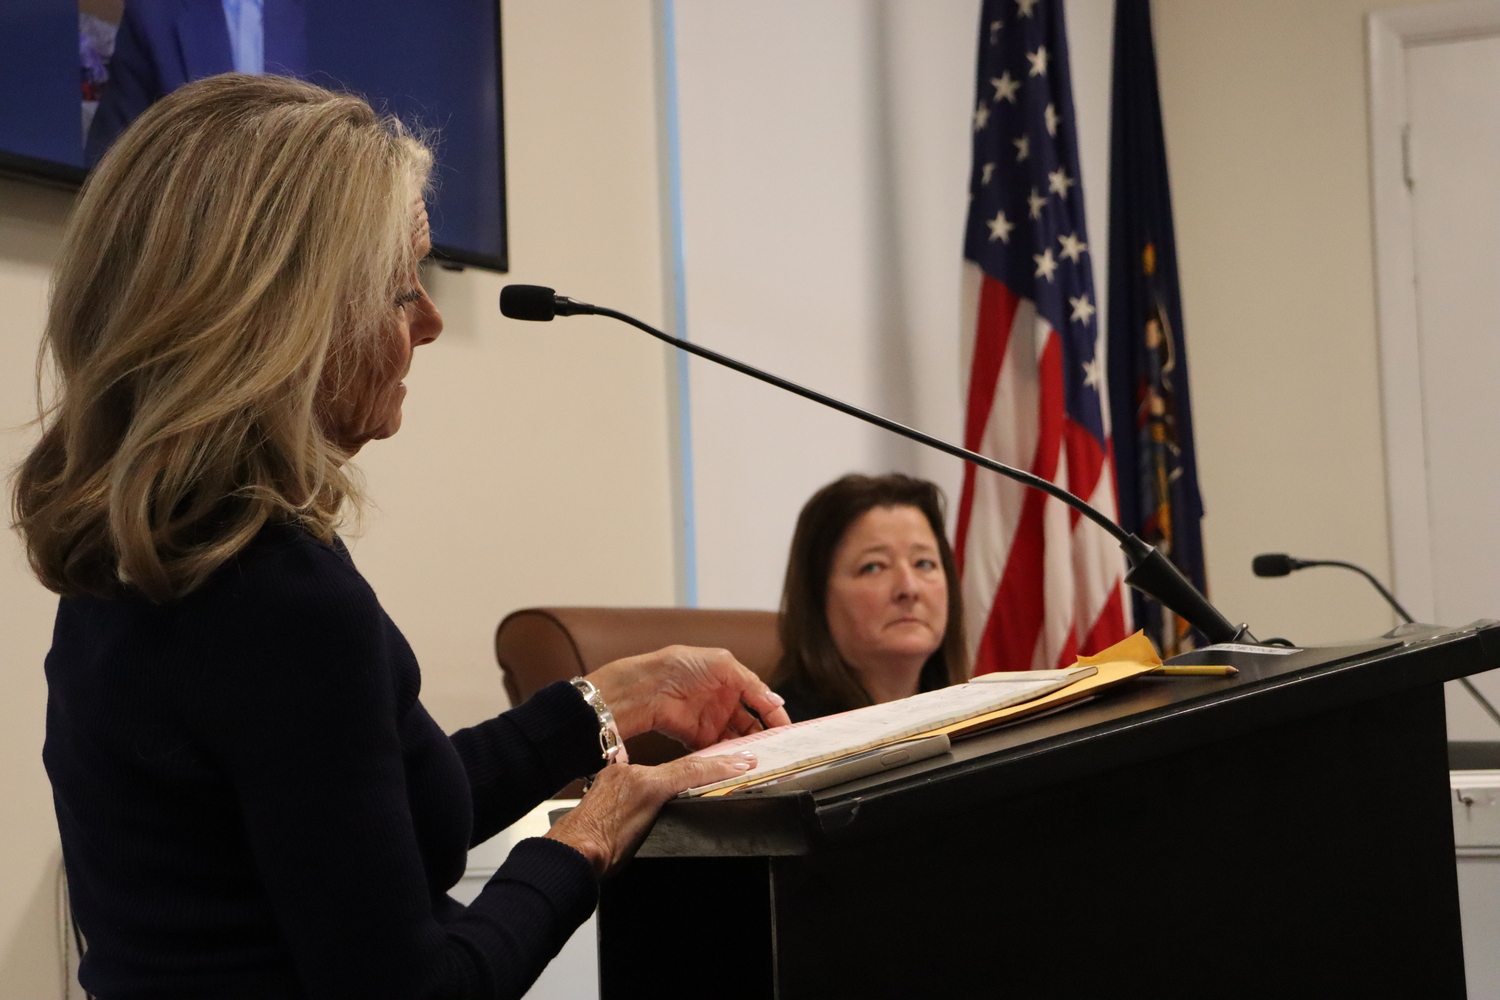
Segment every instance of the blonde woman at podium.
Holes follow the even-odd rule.
[[[805,505],[796,524],[787,567],[779,623],[782,655],[773,683],[794,722],[877,703],[881,703],[965,681],[967,674],[962,611],[953,552],[944,533],[943,496],[936,484],[899,474],[879,476],[848,475],[819,490]]]
[[[677,649],[618,661],[449,738],[421,707],[415,656],[334,532],[342,507],[359,496],[346,463],[364,444],[398,432],[413,350],[438,338],[443,322],[418,277],[430,241],[422,196],[432,155],[403,128],[357,99],[282,78],[223,75],[183,87],[145,111],[108,152],[84,189],[66,233],[45,339],[59,386],[39,443],[18,472],[15,508],[35,573],[61,596],[46,670],[49,689],[45,749],[74,913],[88,945],[78,975],[88,993],[117,1000],[220,997],[404,999],[520,997],[595,906],[600,879],[633,851],[661,804],[681,790],[748,770],[746,757],[683,758],[656,768],[625,764],[619,739],[654,728],[697,748],[760,728],[786,722],[780,698],[725,652]],[[446,895],[464,873],[467,852],[575,778],[598,772],[592,791],[544,837],[522,841],[469,907]]]

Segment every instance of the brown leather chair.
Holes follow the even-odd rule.
[[[520,705],[543,686],[590,672],[614,660],[676,644],[728,649],[747,668],[769,680],[780,657],[776,613],[764,611],[662,608],[556,607],[523,609],[506,616],[496,630],[495,652],[512,705]],[[686,753],[680,743],[650,732],[626,742],[632,763],[661,763]]]

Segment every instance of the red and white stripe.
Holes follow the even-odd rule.
[[[1115,541],[1099,527],[1051,497],[999,475],[966,466],[955,543],[960,574],[973,672],[1069,667],[1078,655],[1099,651],[1127,635],[1129,610],[1123,595],[1124,558]],[[1030,300],[1022,299],[970,262],[965,263],[966,330],[973,332],[973,346],[965,431],[965,447],[1050,480],[1073,492],[1111,518],[1117,517],[1112,454],[1065,413],[1061,340]]]

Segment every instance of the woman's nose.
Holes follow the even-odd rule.
[[[911,566],[901,565],[897,567],[894,596],[898,600],[908,600],[916,597],[918,592],[917,580],[915,571]]]
[[[424,345],[437,339],[444,329],[443,318],[438,308],[431,298],[424,294],[419,301],[419,309],[411,324],[411,338],[413,347]]]

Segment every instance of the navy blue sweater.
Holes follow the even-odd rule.
[[[579,695],[565,683],[546,688],[521,707],[447,738],[419,703],[420,672],[411,650],[343,549],[289,526],[270,526],[191,596],[159,606],[138,597],[61,599],[46,669],[49,693],[44,761],[51,780],[74,910],[89,946],[78,977],[101,1000],[201,998],[495,998],[520,996],[597,903],[597,879],[581,854],[551,839],[523,840],[471,906],[462,907],[445,895],[464,872],[467,848],[490,837],[569,781],[598,767],[597,721]]]

